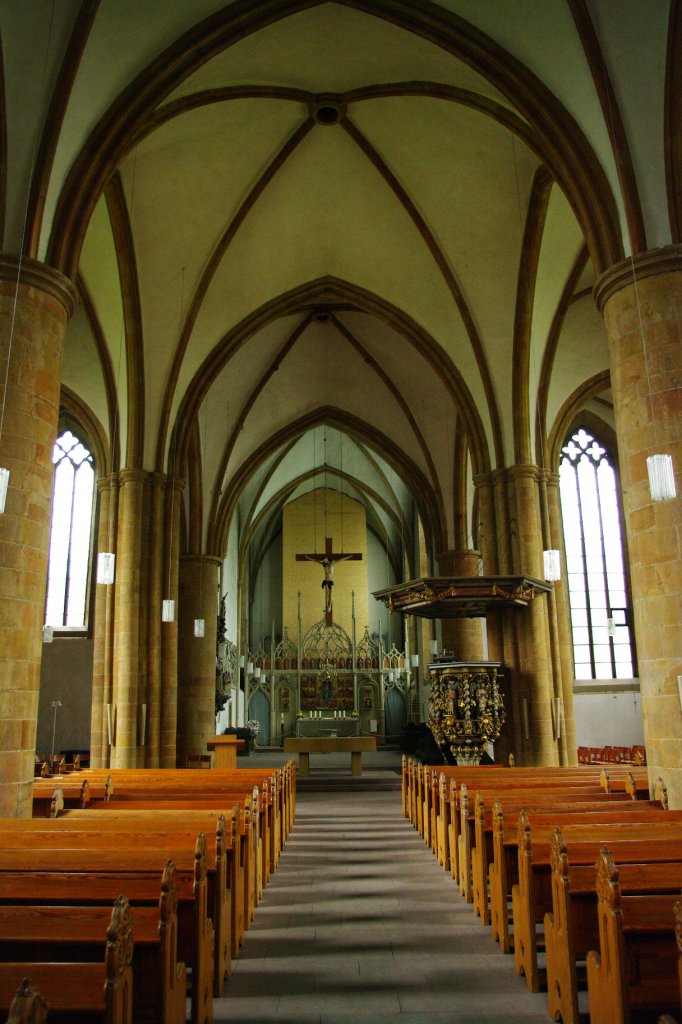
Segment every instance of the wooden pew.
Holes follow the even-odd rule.
[[[260,893],[278,860],[284,840],[289,830],[283,826],[281,777],[270,771],[253,773],[249,772],[222,770],[203,771],[196,769],[114,769],[111,774],[115,788],[114,805],[119,808],[121,802],[142,797],[149,800],[154,795],[158,798],[191,799],[223,796],[225,806],[258,790],[258,810],[253,806],[252,811],[258,815],[258,835],[261,848],[259,853],[261,878],[259,888]]]
[[[219,994],[231,971],[231,959],[237,955],[245,934],[245,894],[243,865],[241,859],[243,849],[239,832],[240,815],[237,805],[228,819],[218,811],[193,808],[169,809],[165,807],[158,809],[126,809],[118,813],[102,812],[95,809],[67,811],[55,824],[55,828],[100,833],[110,837],[116,833],[129,833],[137,841],[157,846],[183,838],[188,841],[200,831],[207,835],[207,852],[208,900],[215,933],[215,994]]]
[[[519,809],[507,797],[504,805],[510,809],[506,817],[512,821],[505,826],[505,814],[500,800],[494,801],[492,815],[492,841],[493,855],[488,867],[490,920],[492,935],[498,941],[503,952],[508,953],[513,951],[513,938],[510,926],[510,905],[513,886],[518,883],[518,845]],[[641,817],[646,805],[616,800],[612,803],[606,799],[600,803],[592,804],[575,801],[561,805],[549,810],[545,807],[544,812],[552,814],[601,813],[615,821],[625,811],[628,820]],[[543,813],[542,807],[528,802],[525,810],[530,819]]]
[[[674,907],[680,897],[659,894],[625,895],[620,890],[618,869],[610,850],[604,849],[600,854],[597,867],[599,950],[587,954],[587,977],[591,1024],[629,1024],[633,1014],[652,1020],[660,1013],[677,1013],[680,1006],[679,979],[674,934]]]
[[[168,861],[162,875],[158,906],[131,906],[132,935],[134,939],[132,960],[133,982],[133,1021],[151,1024],[186,1024],[186,964],[177,961],[177,887],[175,865]],[[0,904],[0,961],[7,962],[12,960],[62,963],[81,960],[87,950],[103,945],[111,913],[106,906],[68,902],[68,886],[64,885],[61,903]]]
[[[617,793],[607,794],[600,782],[597,773],[589,777],[580,772],[578,777],[573,776],[565,770],[557,771],[546,779],[538,774],[531,774],[526,770],[517,775],[517,770],[498,779],[495,775],[481,776],[480,771],[477,779],[469,780],[450,777],[449,803],[450,847],[450,857],[459,865],[458,842],[460,830],[462,798],[471,790],[487,793],[490,799],[515,792],[528,794],[529,798],[538,799],[543,796],[547,799],[551,799],[561,789],[570,792],[570,800],[600,800],[608,795],[611,800],[628,800],[624,787]],[[455,877],[459,879],[459,867],[454,872]]]
[[[505,766],[454,766],[442,765],[435,767],[422,766],[415,758],[406,758],[403,767],[403,801],[406,815],[422,835],[424,828],[424,804],[428,799],[426,787],[435,774],[444,776],[448,784],[453,779],[458,786],[462,781],[471,786],[480,782],[487,787],[499,782],[513,782],[517,784],[522,781],[534,784],[539,780],[562,778],[574,785],[584,780],[604,783],[601,766],[594,765],[533,768],[512,768]],[[634,768],[628,765],[609,765],[609,771],[616,781]],[[636,777],[643,787],[646,783],[646,774],[642,773]]]
[[[38,962],[0,962],[0,1010],[7,1011],[19,986],[27,976],[31,977],[50,1007],[50,1024],[70,1024],[74,1014],[87,1012],[89,1021],[105,1024],[133,1024],[132,1010],[133,980],[131,964],[133,949],[133,943],[130,908],[126,898],[120,895],[115,902],[102,938],[103,956],[100,962],[44,963]]]
[[[578,1000],[578,965],[583,964],[589,951],[598,945],[598,897],[594,865],[569,865],[567,845],[560,829],[555,827],[551,843],[552,877],[552,912],[545,915],[544,928],[546,947],[548,1006],[550,1017],[555,1020],[561,1019],[564,1024],[580,1024]],[[619,863],[621,893],[636,894],[665,894],[678,895],[682,886],[682,859],[669,863]]]
[[[243,922],[239,941],[243,941],[243,929],[251,925],[262,888],[262,860],[259,855],[262,850],[258,832],[259,818],[252,810],[252,804],[249,799],[240,810],[238,836],[240,848],[239,857],[241,888],[235,890],[243,904]],[[234,810],[226,806],[224,798],[199,795],[182,799],[158,798],[153,792],[149,798],[140,793],[135,799],[121,800],[115,799],[102,806],[102,812],[110,816],[118,816],[135,810],[150,814],[173,812],[179,816],[193,811],[214,812],[215,816],[222,814],[228,819],[237,821]]]
[[[538,963],[538,946],[537,925],[544,925],[544,914],[552,910],[551,895],[551,867],[550,850],[551,828],[537,827],[535,837],[531,837],[531,825],[527,815],[521,811],[518,829],[518,882],[512,886],[512,907],[514,938],[514,962],[517,973],[524,976],[530,991],[539,991],[542,979]],[[665,826],[658,824],[655,838],[651,837],[651,826],[628,823],[609,824],[601,822],[597,825],[562,825],[565,838],[570,844],[572,864],[593,864],[605,842],[620,860],[635,863],[640,861],[661,862],[672,861],[679,858],[682,845],[682,823],[673,822]]]
[[[228,834],[224,816],[191,812],[180,817],[162,812],[164,816],[124,812],[120,815],[102,814],[88,810],[67,812],[68,816],[49,822],[33,819],[0,819],[0,850],[23,849],[28,844],[55,851],[57,858],[62,850],[105,849],[118,846],[132,850],[152,847],[158,850],[171,849],[183,843],[188,852],[194,852],[200,830],[209,836],[206,846],[207,901],[214,931],[214,995],[220,995],[230,972],[232,949],[231,935],[233,924],[237,930],[243,923],[243,902],[239,899],[241,875],[235,862],[238,858],[239,848],[234,856],[235,835],[229,833],[230,853],[228,858]]]
[[[33,817],[47,817],[54,816],[66,807],[85,807],[89,804],[91,796],[89,781],[79,776],[62,776],[45,779],[33,779]]]
[[[504,810],[508,813],[517,813],[523,809],[535,816],[539,821],[543,813],[568,824],[608,822],[650,822],[653,826],[658,821],[682,820],[682,814],[667,811],[656,801],[638,801],[634,803],[604,797],[593,802],[569,799],[561,803],[543,804],[542,800],[520,799],[514,794],[504,797]],[[491,867],[495,857],[494,828],[494,813],[489,810],[483,793],[476,791],[473,824],[475,841],[471,849],[471,884],[474,913],[481,917],[484,924],[490,924],[492,910],[488,887]],[[502,805],[498,802],[498,815],[502,813]]]
[[[595,809],[616,801],[623,804],[626,798],[624,793],[619,797],[613,797],[590,785],[575,787],[563,782],[544,786],[494,786],[490,789],[477,791],[479,799],[499,797],[517,809],[530,805],[539,809],[544,806],[553,808],[560,807],[563,811],[577,809]],[[473,902],[472,873],[472,850],[475,840],[475,815],[470,810],[468,788],[462,783],[459,795],[459,814],[451,813],[453,825],[452,832],[457,837],[457,851],[452,853],[456,863],[456,875],[460,891],[469,902]],[[460,824],[457,831],[454,826],[458,819]]]
[[[46,1001],[32,984],[30,978],[24,978],[15,995],[10,1006],[7,1024],[45,1024],[49,1007]]]
[[[214,929],[208,910],[208,884],[206,868],[206,836],[200,832],[193,851],[184,845],[161,849],[147,847],[135,849],[116,847],[79,849],[0,849],[0,902],[53,900],[55,887],[63,887],[66,879],[73,898],[81,902],[96,903],[111,899],[111,892],[124,893],[135,903],[156,902],[158,898],[159,875],[168,858],[175,862],[178,887],[178,955],[192,972],[192,1024],[206,1024],[211,1021],[214,978]]]

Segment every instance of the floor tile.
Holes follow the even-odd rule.
[[[546,996],[531,994],[514,972],[512,957],[505,956],[459,894],[454,883],[401,813],[399,777],[394,770],[400,758],[382,751],[373,770],[375,779],[386,777],[384,789],[365,789],[349,779],[349,789],[339,788],[344,768],[328,764],[335,785],[327,793],[299,786],[296,821],[277,869],[273,874],[222,997],[214,1002],[214,1020],[243,1024],[361,1024],[535,1024],[548,1021]],[[324,772],[315,775],[316,788],[323,782]]]

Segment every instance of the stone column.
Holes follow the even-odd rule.
[[[32,790],[38,698],[53,479],[52,453],[58,425],[62,350],[67,321],[75,306],[75,290],[65,277],[43,264],[27,259],[20,262],[6,255],[0,256],[0,381],[5,382],[0,430],[0,466],[11,470],[5,513],[0,516],[0,816],[30,817],[32,810]]]
[[[144,763],[146,767],[159,767],[161,755],[162,689],[162,629],[165,625],[161,620],[163,595],[162,590],[165,533],[164,528],[164,507],[166,483],[165,477],[159,474],[152,474],[149,479],[149,535],[148,539],[149,559],[147,656],[147,725]]]
[[[573,694],[574,666],[572,653],[573,647],[565,565],[563,559],[562,580],[554,583],[548,602],[555,668],[555,674],[558,679],[563,712],[562,734],[560,748],[562,763],[577,764],[577,750]],[[550,546],[563,552],[563,533],[558,474],[546,472],[545,476],[548,525]]]
[[[518,672],[514,681],[521,701],[527,700],[530,738],[524,741],[524,761],[529,764],[554,765],[558,763],[552,715],[552,701],[554,694],[552,665],[548,625],[547,604],[545,596],[536,596],[527,609],[514,616],[518,648]],[[508,469],[508,478],[513,489],[514,522],[511,529],[515,540],[517,571],[541,579],[545,576],[542,562],[543,544],[537,468],[531,465],[519,465]]]
[[[90,751],[90,763],[92,767],[109,767],[109,743],[107,709],[113,702],[113,690],[112,669],[113,665],[114,585],[95,584],[94,636],[93,675]],[[99,503],[99,512],[97,552],[112,551],[115,547],[116,525],[118,501],[118,475],[98,479]],[[96,564],[92,579],[96,581]]]
[[[625,522],[627,532],[645,739],[650,778],[662,777],[667,786],[671,808],[682,808],[682,711],[678,681],[682,673],[682,434],[682,246],[677,245],[641,254],[610,269],[597,281],[595,296],[598,307],[603,313],[608,337]],[[676,479],[677,498],[662,502],[651,501],[645,458],[658,452],[672,455]]]
[[[483,643],[482,620],[478,618],[441,619],[442,643],[443,650],[453,651],[455,660],[475,661],[483,659]],[[481,553],[475,550],[449,550],[438,555],[439,571],[442,576],[476,576],[480,574],[481,562]]]
[[[137,767],[139,702],[138,697],[140,666],[141,568],[143,505],[145,473],[139,470],[124,470],[120,475],[118,534],[116,552],[113,681],[113,697],[116,708],[115,734],[111,752],[111,762],[114,767]]]
[[[180,559],[179,614],[179,665],[178,696],[177,751],[180,756],[186,753],[207,754],[207,743],[215,734],[216,644],[218,579],[220,560],[209,556],[187,555]],[[204,618],[205,634],[202,639],[194,636],[194,619]]]
[[[176,763],[178,680],[178,627],[176,613],[175,621],[161,624],[161,685],[159,767],[175,767]],[[164,516],[164,536],[167,540],[164,545],[163,576],[161,582],[161,598],[175,600],[177,614],[178,592],[178,576],[180,541],[180,509],[184,482],[176,478],[168,478],[166,486]]]

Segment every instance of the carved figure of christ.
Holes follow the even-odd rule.
[[[328,627],[333,625],[333,602],[332,598],[334,563],[340,561],[362,559],[362,553],[334,553],[332,538],[325,538],[325,553],[314,553],[310,554],[302,553],[296,555],[296,561],[315,561],[323,567],[324,577],[321,585],[324,591],[325,605],[325,623]]]

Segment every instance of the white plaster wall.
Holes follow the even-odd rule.
[[[636,681],[620,681],[613,684],[596,683],[592,686],[579,682],[574,690],[574,706],[577,746],[623,746],[640,745],[644,743],[640,693]]]

